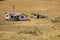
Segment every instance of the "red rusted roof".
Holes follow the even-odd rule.
[[[11,12],[7,12],[9,15],[14,16],[16,16],[23,15],[28,16],[22,13],[18,13],[14,12],[15,13]]]
[[[32,15],[36,16],[40,14],[37,13],[32,13]]]

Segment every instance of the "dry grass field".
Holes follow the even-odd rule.
[[[0,4],[0,40],[60,40],[60,23],[54,23],[51,21],[51,17],[52,18],[59,16],[60,18],[60,0],[7,0],[5,1],[1,1]],[[9,21],[5,20],[5,13],[7,12],[11,12],[12,10],[12,6],[15,6],[15,12],[18,12],[23,13],[28,15],[30,20],[31,21]],[[38,13],[38,12],[47,16],[48,16],[48,18],[40,19],[36,19],[30,18],[32,12],[33,13],[34,12],[34,13]]]

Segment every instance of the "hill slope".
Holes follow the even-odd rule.
[[[12,0],[14,1],[9,0],[11,1],[7,0],[5,1],[1,1],[0,4],[0,19],[1,17],[0,22],[0,40],[24,40],[22,39],[27,40],[60,40],[60,23],[52,23],[50,20],[50,18],[58,16],[60,16],[60,1],[58,0],[52,0],[54,1],[50,0],[17,0],[19,1],[15,0],[16,1]],[[12,11],[12,6],[15,6],[15,12],[19,12],[24,13],[28,15],[29,15],[29,17],[30,21],[6,21],[5,18],[5,13],[11,11]],[[34,12],[37,13],[38,12],[48,16],[48,18],[42,19],[34,19],[30,18],[32,12],[33,13]]]

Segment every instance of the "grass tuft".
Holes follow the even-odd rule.
[[[56,17],[50,20],[53,22],[54,23],[60,23],[60,17]]]

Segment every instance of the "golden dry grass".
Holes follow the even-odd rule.
[[[60,40],[60,37],[57,36],[60,35],[60,23],[52,23],[50,20],[50,18],[57,17],[55,16],[60,16],[60,0],[52,0],[54,1],[50,0],[25,0],[11,1],[12,0],[8,1],[7,0],[5,1],[0,2],[0,40]],[[29,15],[29,17],[30,21],[14,21],[14,23],[13,25],[13,21],[6,21],[4,17],[5,17],[5,12],[7,12],[12,11],[12,7],[14,4],[15,8],[15,12],[19,12],[24,13],[28,15]],[[30,18],[32,12],[37,12],[35,13],[39,12],[43,14],[48,16],[48,18],[42,19],[34,19]],[[34,32],[35,32],[35,33],[34,34]]]

